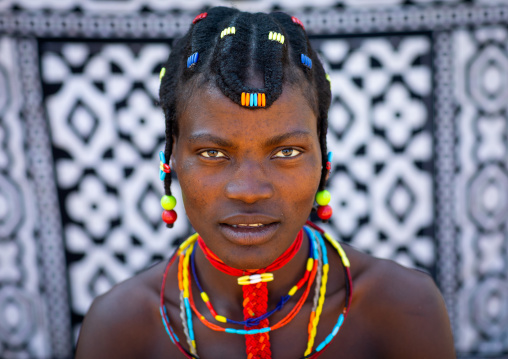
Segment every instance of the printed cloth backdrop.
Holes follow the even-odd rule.
[[[330,111],[329,148],[334,152],[333,173],[329,183],[335,214],[326,228],[339,238],[371,254],[430,272],[443,293],[452,323],[458,355],[462,358],[508,358],[508,126],[508,5],[507,1],[357,0],[325,0],[309,2],[301,0],[237,1],[236,6],[253,10],[284,9],[302,20],[331,78],[333,101]],[[167,230],[161,221],[159,199],[163,189],[158,177],[158,153],[163,147],[164,120],[157,103],[158,73],[176,38],[186,30],[194,17],[212,2],[203,0],[182,2],[147,0],[65,1],[0,0],[0,358],[71,358],[82,319],[94,297],[153,263],[167,257],[177,241],[192,232],[180,201],[177,207],[180,217],[173,230]],[[179,198],[178,182],[172,186]]]

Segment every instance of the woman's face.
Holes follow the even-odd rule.
[[[191,223],[212,251],[228,265],[241,269],[255,269],[267,266],[288,248],[305,222],[311,210],[319,183],[321,171],[321,154],[317,129],[317,118],[299,89],[286,86],[278,100],[268,109],[249,110],[234,103],[214,87],[206,86],[195,91],[178,119],[179,133],[173,148],[173,167],[176,171],[182,190],[186,213]]]

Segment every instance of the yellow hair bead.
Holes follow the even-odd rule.
[[[228,35],[235,34],[236,32],[236,28],[234,27],[228,27],[223,30],[222,30],[221,34],[221,38],[223,38]]]
[[[161,81],[162,79],[165,75],[166,71],[165,67],[163,67],[160,72],[159,77]]]
[[[276,41],[282,44],[283,44],[285,39],[283,35],[280,33],[270,31],[268,35],[268,39],[274,41]]]
[[[293,286],[289,292],[288,291],[288,295],[293,296],[295,294],[298,289],[298,287],[297,286]]]

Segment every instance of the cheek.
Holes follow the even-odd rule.
[[[297,171],[288,171],[280,174],[276,180],[278,184],[277,189],[283,197],[290,200],[291,205],[297,205],[297,208],[302,208],[302,210],[310,210],[314,202],[314,200],[319,184],[321,173],[321,165],[318,159],[316,162],[310,162],[305,166]]]

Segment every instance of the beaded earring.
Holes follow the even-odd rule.
[[[331,217],[333,212],[332,208],[328,204],[330,203],[331,197],[330,192],[326,190],[322,190],[324,191],[319,191],[316,195],[315,199],[318,205],[317,212],[318,217],[323,221],[327,221]],[[331,169],[331,163],[333,156],[332,152],[328,152],[328,160],[326,163],[326,168],[330,173]]]
[[[160,202],[162,207],[164,210],[162,214],[162,219],[166,224],[171,225],[176,221],[177,217],[177,213],[173,210],[176,205],[176,198],[171,195],[163,195]],[[167,174],[171,172],[170,168],[166,161],[165,155],[163,151],[160,151],[159,155],[160,163],[160,169],[159,176],[161,181],[164,181]]]

